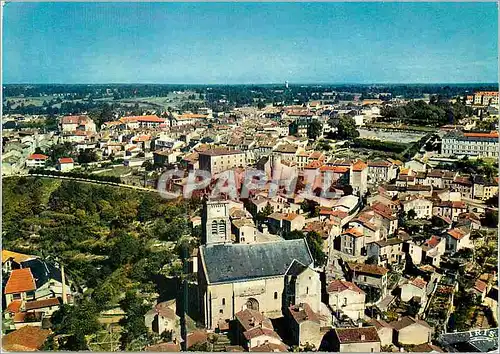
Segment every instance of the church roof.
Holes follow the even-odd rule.
[[[313,260],[308,247],[304,239],[298,239],[284,241],[253,244],[222,244],[204,245],[200,247],[200,254],[202,261],[208,284],[228,282],[234,282],[262,278],[285,275],[291,264],[296,260],[305,265],[311,265]]]

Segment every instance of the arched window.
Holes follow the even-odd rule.
[[[224,307],[225,303],[225,298],[222,298],[222,304]]]
[[[212,230],[212,234],[217,234],[217,221],[213,220],[215,221],[212,221],[212,225],[211,230]]]
[[[226,223],[222,220],[220,221],[219,222],[219,233],[225,235],[226,231]]]
[[[306,294],[310,293],[309,292],[309,288],[307,286],[306,288]]]
[[[278,293],[276,292],[274,292],[274,299],[277,299],[278,297]]]

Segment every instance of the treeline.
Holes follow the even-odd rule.
[[[30,169],[28,174],[35,174],[51,176],[61,176],[75,178],[86,179],[95,181],[106,182],[117,183],[121,183],[120,178],[115,176],[107,176],[103,175],[91,174],[80,172],[71,171],[65,172],[55,170],[35,169]]]
[[[381,121],[392,121],[396,120],[401,121],[407,124],[433,126],[440,126],[448,124],[453,124],[457,121],[473,114],[472,108],[467,106],[461,102],[450,103],[449,101],[442,99],[431,99],[430,104],[420,100],[408,102],[406,105],[392,106],[387,105],[382,108],[380,113],[382,117]]]

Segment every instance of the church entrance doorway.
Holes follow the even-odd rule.
[[[246,307],[251,310],[259,311],[259,304],[257,300],[253,298],[249,298],[246,303]]]

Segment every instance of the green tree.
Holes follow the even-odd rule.
[[[339,121],[337,127],[337,131],[336,135],[338,139],[346,139],[344,140],[353,139],[359,137],[359,133],[357,130],[354,119],[353,118],[349,116],[344,115],[339,118]]]
[[[314,120],[308,125],[307,134],[308,138],[314,140],[318,138],[322,133],[322,124],[318,120]]]
[[[130,290],[125,293],[125,298],[120,302],[120,306],[126,315],[119,323],[122,327],[122,333],[121,337],[122,349],[126,349],[132,342],[134,340],[138,339],[147,335],[147,328],[144,321],[144,316],[150,308],[149,305],[144,302],[144,300],[137,296],[135,291]]]
[[[83,300],[82,302],[72,306],[65,304],[63,305],[52,315],[51,320],[53,330],[58,334],[69,334],[69,336],[65,342],[60,346],[60,349],[71,350],[88,350],[87,343],[85,336],[94,333],[99,330],[101,326],[98,321],[98,306],[91,300]]]

